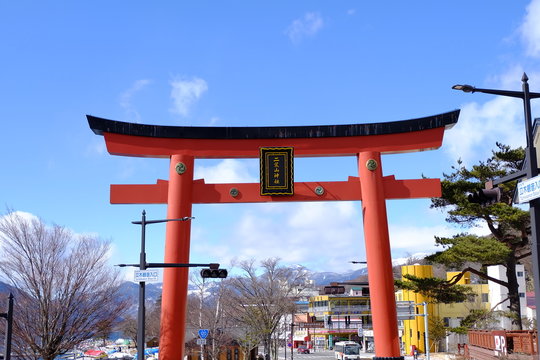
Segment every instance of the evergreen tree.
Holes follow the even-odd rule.
[[[439,351],[439,345],[441,341],[445,339],[448,334],[448,330],[444,323],[443,319],[437,316],[431,316],[429,320],[429,336],[433,343],[434,348],[429,350],[437,352]]]
[[[458,160],[457,165],[452,167],[452,173],[444,175],[442,183],[442,197],[432,199],[432,207],[448,212],[447,221],[469,229],[483,224],[487,226],[490,232],[489,236],[480,237],[469,233],[464,233],[448,238],[436,237],[436,244],[444,248],[426,259],[462,271],[460,275],[450,281],[445,285],[454,285],[466,271],[468,271],[506,287],[510,304],[509,309],[513,315],[512,320],[516,327],[522,329],[517,277],[515,266],[524,258],[530,256],[530,243],[529,239],[530,227],[529,212],[513,206],[516,181],[499,185],[502,191],[500,202],[485,206],[468,201],[468,194],[483,189],[485,183],[493,179],[497,179],[521,169],[524,157],[524,148],[512,149],[508,146],[497,143],[497,148],[488,160],[468,168],[463,165],[462,161]],[[479,263],[483,267],[493,265],[503,265],[506,269],[507,282],[488,277],[484,272],[470,267],[462,269],[467,262]]]
[[[452,284],[445,280],[433,277],[431,278],[422,278],[407,274],[403,277],[407,280],[393,280],[396,287],[400,289],[412,291],[416,293],[420,293],[430,299],[429,302],[440,303],[446,303],[444,304],[463,302],[467,300],[469,296],[474,295],[471,288],[466,286]]]

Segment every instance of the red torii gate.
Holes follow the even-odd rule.
[[[394,176],[382,176],[381,154],[401,153],[435,149],[441,146],[444,132],[458,122],[459,110],[417,119],[382,123],[318,126],[266,127],[181,127],[148,125],[122,122],[87,116],[90,127],[95,134],[104,136],[108,151],[112,155],[143,157],[170,158],[169,181],[159,180],[154,185],[111,185],[111,204],[168,204],[167,218],[179,218],[192,216],[192,204],[297,201],[362,201],[366,255],[368,268],[376,359],[401,359],[398,332],[390,247],[385,199],[396,199],[436,197],[441,195],[440,179],[395,180]],[[359,177],[349,177],[347,181],[317,182],[298,182],[294,184],[294,196],[260,196],[259,183],[221,184],[206,184],[203,179],[193,180],[195,158],[258,158],[260,147],[294,147],[294,157],[357,156]],[[188,268],[165,268],[163,285],[160,345],[160,360],[182,360],[184,352],[188,277]],[[190,222],[168,222],[166,226],[165,263],[189,263],[190,241]]]

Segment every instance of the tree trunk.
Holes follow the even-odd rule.
[[[269,357],[271,352],[271,348],[272,338],[271,339],[272,334],[268,334],[270,335],[265,336],[264,343],[264,350],[265,360],[268,360],[268,356]]]
[[[510,304],[509,309],[516,317],[512,319],[512,323],[516,326],[518,330],[522,330],[521,306],[520,305],[519,288],[517,279],[516,268],[516,261],[513,256],[508,259],[506,266],[506,273],[508,284],[508,295]]]

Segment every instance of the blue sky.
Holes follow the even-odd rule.
[[[90,132],[85,114],[123,121],[162,125],[203,126],[272,126],[365,123],[402,120],[462,109],[459,123],[446,133],[442,148],[435,151],[383,156],[383,173],[397,178],[440,177],[460,157],[469,165],[487,157],[497,141],[516,146],[525,144],[521,100],[478,94],[471,95],[451,90],[452,84],[467,83],[479,87],[521,90],[521,73],[528,72],[531,90],[540,92],[540,1],[390,1],[266,1],[114,1],[5,1],[0,3],[1,74],[0,78],[2,171],[0,178],[0,200],[4,206],[41,217],[45,222],[63,225],[78,233],[92,233],[112,241],[111,264],[139,261],[140,227],[131,224],[146,209],[149,219],[163,219],[167,214],[165,205],[109,205],[109,184],[151,184],[168,176],[168,160],[115,157],[106,153],[103,138]],[[226,266],[234,259],[280,257],[284,264],[302,264],[315,271],[346,271],[358,268],[349,260],[365,260],[360,202],[194,206],[190,262],[218,262]],[[444,214],[429,209],[429,199],[387,201],[393,258],[435,250],[433,237],[456,233],[444,221]],[[257,182],[258,160],[197,160],[195,177],[211,182]],[[296,159],[295,176],[296,181],[343,180],[357,175],[355,158]],[[165,225],[150,225],[147,230],[147,259],[152,262],[162,262]],[[533,116],[538,115],[539,105],[533,101]]]

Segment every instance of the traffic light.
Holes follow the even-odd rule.
[[[222,269],[216,268],[218,269],[207,268],[209,269],[202,269],[200,272],[201,277],[204,278],[226,278],[228,274],[228,273],[226,269]]]
[[[478,191],[468,195],[468,201],[472,203],[477,203],[483,206],[493,204],[499,202],[501,198],[502,190],[497,187],[491,189],[482,189]]]
[[[331,285],[333,286],[325,286],[324,289],[324,294],[344,294],[345,292],[345,287],[343,286]]]

